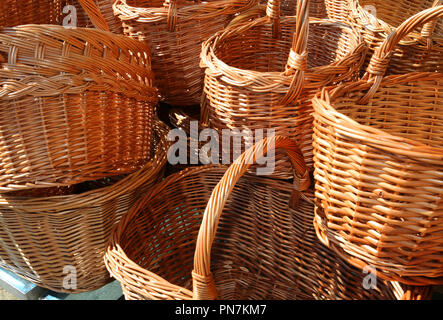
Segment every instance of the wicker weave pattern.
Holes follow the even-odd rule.
[[[368,79],[325,91],[313,100],[315,115],[315,130],[314,139],[316,194],[318,200],[315,223],[320,239],[359,268],[369,264],[377,268],[381,277],[410,284],[443,284],[443,200],[443,148],[443,119],[442,74],[420,72],[384,77],[381,72]],[[383,44],[374,55],[373,62],[380,61],[380,70],[389,63],[389,59],[382,61],[376,57],[388,57],[397,43],[410,31],[423,24],[443,15],[443,5],[416,15],[404,22]]]
[[[5,194],[0,197],[0,265],[43,287],[60,292],[79,292],[95,290],[111,280],[103,262],[104,249],[112,228],[139,197],[144,194],[161,178],[166,160],[168,144],[165,139],[167,131],[164,124],[156,122],[155,127],[156,136],[162,139],[156,144],[154,157],[143,168],[132,174],[118,179],[107,179],[102,182],[90,181],[63,189],[65,194],[52,196],[36,197],[36,192],[27,190]],[[66,266],[76,267],[77,288],[69,290],[63,287],[63,280],[68,275],[63,271]],[[83,186],[93,190],[75,194],[71,194]],[[30,194],[34,193],[33,197],[25,196],[24,192]],[[39,189],[40,193],[49,193],[45,190]]]
[[[105,258],[105,262],[109,271],[122,285],[126,299],[171,299],[214,298],[216,294],[221,299],[428,299],[431,287],[408,287],[395,283],[379,282],[377,290],[362,290],[363,273],[347,264],[318,241],[312,224],[313,214],[313,198],[312,191],[301,192],[296,210],[289,207],[288,203],[294,203],[294,185],[286,182],[252,176],[240,177],[247,168],[242,162],[253,154],[247,152],[227,171],[223,166],[202,166],[171,175],[156,187],[150,195],[139,201],[121,221],[114,231]],[[304,177],[303,161],[293,142],[278,137],[274,146],[289,150],[299,177]],[[301,190],[308,186],[299,179]],[[207,286],[215,281],[215,287]]]
[[[67,29],[59,26],[43,25],[27,25],[18,27],[1,29],[0,34],[0,56],[5,57],[0,65],[0,144],[1,148],[0,171],[0,190],[7,191],[23,188],[65,185],[133,171],[140,167],[151,155],[152,121],[157,100],[157,91],[152,86],[149,49],[146,45],[132,39],[93,29]]]
[[[309,10],[309,16],[316,18],[325,18],[338,20],[343,22],[347,21],[350,10],[349,5],[351,0],[311,0]],[[281,5],[282,15],[288,16],[291,15],[296,16],[296,0],[282,0]]]
[[[313,168],[312,153],[312,111],[311,98],[323,86],[351,79],[357,75],[363,62],[366,49],[362,40],[350,27],[338,22],[312,19],[309,24],[309,33],[306,14],[301,13],[298,20],[293,17],[281,17],[280,22],[281,32],[280,37],[274,37],[275,21],[269,17],[259,18],[250,22],[238,23],[215,35],[203,44],[201,65],[206,68],[205,91],[209,126],[218,130],[227,129],[251,130],[269,128],[274,128],[277,134],[293,137],[299,142],[308,167]],[[307,36],[305,53],[298,52],[292,37],[299,32],[297,40]],[[278,176],[287,177],[291,174],[286,161],[278,161]],[[307,69],[302,73],[290,72],[292,65]],[[289,93],[295,92],[295,86],[299,92],[296,99],[287,100]],[[297,28],[303,28],[301,33]]]
[[[0,3],[0,27],[10,27],[27,24],[51,24],[62,25],[64,19],[68,14],[62,10],[67,6],[74,6],[77,20],[77,27],[93,27],[94,23],[98,25],[95,27],[101,26],[103,30],[108,30],[114,33],[122,33],[122,29],[121,22],[114,16],[112,8],[112,0],[2,0]],[[97,15],[97,10],[100,17],[95,18],[95,14],[91,22],[89,15],[94,11]],[[88,12],[82,8],[86,6],[92,10]]]
[[[153,72],[157,75],[155,85],[159,89],[162,100],[172,105],[182,106],[199,104],[201,99],[204,72],[199,68],[199,57],[201,50],[201,43],[214,33],[224,28],[229,22],[233,15],[254,5],[257,0],[222,0],[210,1],[203,3],[187,1],[173,1],[171,6],[168,2],[147,0],[140,1],[122,0],[117,0],[114,5],[115,14],[122,20],[125,34],[131,37],[147,42],[153,50]]]
[[[369,49],[368,58],[364,67],[368,65],[369,59],[375,51],[392,32],[402,23],[408,18],[417,13],[438,4],[442,4],[441,0],[394,0],[350,0],[350,4],[351,14],[349,15],[350,21],[355,28],[361,32]],[[434,29],[428,27],[432,26],[423,27],[422,31],[416,30],[403,40],[395,50],[388,70],[388,74],[400,74],[411,72],[421,71],[425,72],[440,71],[443,64],[443,24],[441,20],[433,24]],[[368,13],[367,8],[376,8],[376,17]]]

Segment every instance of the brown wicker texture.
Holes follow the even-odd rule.
[[[442,0],[350,0],[350,13],[349,18],[352,25],[361,32],[369,49],[367,60],[364,66],[365,71],[371,57],[375,51],[392,32],[402,23],[413,15],[438,4],[443,4]],[[442,71],[443,61],[443,21],[438,21],[424,26],[421,31],[417,29],[404,38],[392,53],[393,57],[388,70],[388,74],[403,74],[409,72],[423,72]]]
[[[142,195],[162,177],[164,166],[167,160],[166,154],[169,145],[165,139],[167,132],[164,124],[155,123],[157,139],[155,156],[141,169],[127,176],[85,182],[62,190],[56,195],[50,190],[41,189],[25,190],[0,195],[0,266],[12,271],[38,285],[59,292],[79,292],[95,290],[107,283],[111,280],[103,262],[104,251],[113,226],[134,203]],[[76,288],[67,288],[64,284],[67,267],[74,267],[76,271]],[[73,285],[70,280],[66,283]]]
[[[200,103],[202,91],[204,74],[199,65],[199,58],[202,42],[227,25],[235,13],[248,9],[255,4],[258,0],[213,0],[202,2],[198,0],[194,1],[176,0],[117,0],[114,4],[114,12],[122,21],[125,35],[147,42],[151,47],[153,54],[153,71],[156,76],[155,86],[159,88],[161,100],[169,104],[177,106],[196,105]]]
[[[366,48],[361,37],[345,24],[326,20],[308,20],[306,7],[310,4],[299,0],[299,17],[278,17],[279,2],[268,1],[267,16],[249,21],[237,23],[211,37],[203,46],[201,64],[206,70],[204,90],[207,102],[202,111],[208,117],[202,121],[208,123],[210,127],[219,130],[226,129],[238,129],[240,133],[247,131],[254,132],[258,129],[273,128],[277,134],[293,137],[299,142],[309,168],[313,168],[312,151],[312,108],[311,99],[318,89],[324,86],[352,79],[357,75],[364,60]],[[288,178],[292,175],[287,159],[276,159],[278,169],[274,177]]]
[[[443,73],[416,72],[403,75],[382,76],[378,74],[367,79],[325,90],[313,99],[315,114],[314,144],[317,209],[315,223],[319,238],[355,266],[362,268],[367,265],[375,266],[380,277],[408,284],[426,285],[431,284],[443,284],[443,82]],[[443,5],[416,15],[406,21],[391,35],[377,52],[372,62],[379,65],[373,69],[381,70],[388,65],[390,54],[395,46],[408,32],[421,25],[443,15]]]
[[[68,14],[75,15],[77,27],[92,27],[96,24],[97,28],[110,31],[114,33],[122,33],[123,31],[120,20],[114,16],[112,6],[112,0],[2,0],[0,3],[0,27],[12,27],[25,24],[51,24],[62,25],[64,21],[68,21]],[[74,7],[74,11],[70,10]]]
[[[227,170],[222,166],[203,166],[188,169],[170,176],[156,186],[154,190],[135,205],[115,228],[105,258],[105,262],[110,273],[121,283],[126,299],[215,299],[323,299],[429,299],[431,287],[410,287],[394,283],[378,282],[378,288],[373,290],[362,289],[363,273],[342,261],[317,240],[312,222],[313,216],[313,193],[307,188],[309,182],[301,153],[289,138],[276,137],[259,143],[244,154]],[[297,171],[297,184],[253,176],[242,176],[253,161],[255,152],[266,151],[271,145],[286,149]]]
[[[16,27],[0,29],[0,56],[5,58],[0,63],[0,191],[5,192],[24,188],[60,186],[131,172],[137,169],[151,157],[152,123],[158,96],[157,90],[152,87],[151,57],[147,46],[136,40],[95,29],[78,28],[70,29],[54,25],[24,25]]]
[[[347,21],[348,15],[350,11],[349,6],[351,0],[310,0],[309,15],[310,17],[335,19],[341,21]],[[281,0],[281,6],[282,14],[286,16],[292,15],[296,15],[296,0]]]

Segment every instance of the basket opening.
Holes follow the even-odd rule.
[[[379,20],[394,28],[396,28],[407,19],[415,14],[419,13],[419,12],[432,7],[434,0],[424,0],[420,1],[402,0],[395,1],[377,0],[359,0],[358,2],[359,6],[369,12]],[[443,23],[439,23],[435,33],[441,34]]]
[[[367,105],[361,106],[354,103],[359,98],[340,97],[335,101],[334,106],[338,112],[340,112],[363,125],[365,125],[382,130],[390,134],[406,138],[434,147],[443,147],[443,106],[442,81],[435,81],[427,80],[391,85],[388,87],[381,87]],[[360,92],[357,97],[363,96]]]
[[[282,35],[281,39],[275,39],[272,35],[272,26],[269,24],[257,26],[246,31],[241,34],[237,34],[223,38],[215,49],[215,55],[226,64],[236,68],[261,72],[284,72],[295,31],[295,18],[282,18]],[[353,42],[350,30],[329,24],[323,23],[311,23],[309,27],[308,48],[308,68],[326,66],[341,59],[351,51]]]

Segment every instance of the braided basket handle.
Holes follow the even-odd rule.
[[[374,96],[385,74],[395,47],[404,37],[417,28],[425,24],[433,21],[443,16],[443,5],[432,7],[414,15],[405,21],[394,31],[387,37],[381,45],[374,53],[368,65],[365,77],[367,77],[369,81],[374,78],[374,82],[372,86],[366,94],[359,102],[361,104],[365,104]]]
[[[210,258],[212,245],[217,229],[219,221],[221,215],[225,204],[236,183],[252,164],[257,161],[257,156],[264,154],[273,149],[282,148],[285,150],[291,162],[295,172],[294,177],[295,190],[291,198],[298,197],[301,191],[308,189],[310,184],[309,176],[302,153],[294,141],[286,137],[278,136],[264,139],[247,150],[239,157],[235,161],[228,169],[213,191],[206,207],[198,235],[194,258],[194,269],[192,273],[193,281],[193,299],[202,300],[217,299],[217,294],[215,283],[210,268]]]
[[[102,14],[99,8],[95,2],[94,0],[78,0],[80,4],[87,14],[94,26],[96,28],[103,31],[110,31],[108,24]]]

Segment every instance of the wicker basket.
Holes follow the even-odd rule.
[[[156,121],[155,128],[157,139],[155,156],[141,169],[130,175],[106,179],[99,181],[90,181],[64,188],[23,190],[1,195],[0,200],[0,266],[10,270],[40,286],[59,292],[79,292],[95,290],[111,280],[103,262],[104,251],[113,226],[137,199],[153,186],[162,176],[166,158],[168,144],[165,139],[167,132],[166,126]],[[68,278],[75,267],[75,283]]]
[[[135,171],[151,157],[152,137],[152,123],[158,96],[157,90],[152,87],[151,57],[147,46],[136,40],[95,29],[78,28],[72,29],[54,25],[24,25],[0,30],[0,192],[36,187],[46,187],[67,185]]]
[[[369,59],[375,51],[383,42],[400,24],[413,15],[438,4],[442,4],[442,0],[350,0],[350,12],[349,16],[350,22],[362,34],[369,49],[368,58],[364,66],[364,70],[369,63]],[[443,21],[431,23],[423,27],[421,33],[416,30],[403,39],[392,53],[393,57],[388,70],[388,74],[403,74],[409,72],[422,72],[442,71],[443,61]]]
[[[126,299],[229,299],[356,299],[397,298],[428,299],[431,287],[408,287],[393,283],[378,282],[378,289],[366,290],[362,288],[363,273],[340,260],[318,241],[312,224],[313,214],[313,194],[308,188],[309,182],[301,153],[293,142],[287,138],[275,137],[259,143],[244,154],[227,170],[222,166],[202,166],[188,169],[170,176],[156,186],[152,193],[139,201],[123,218],[114,230],[105,258],[105,262],[110,273],[121,283]],[[273,146],[286,149],[296,170],[296,184],[252,176],[241,177],[253,161],[255,153]]]
[[[349,6],[350,0],[311,0],[309,11],[309,16],[316,18],[324,18],[333,19],[346,22],[350,11]],[[282,14],[286,16],[296,15],[296,0],[281,0],[281,6]]]
[[[368,265],[375,267],[382,278],[417,285],[443,284],[443,86],[443,74],[420,72],[382,77],[382,72],[367,79],[325,90],[313,99],[315,113],[314,136],[315,172],[317,207],[315,223],[319,238],[355,266],[362,268]],[[405,21],[385,42],[375,54],[372,61],[380,71],[388,65],[393,48],[408,32],[421,25],[443,15],[443,6],[421,12]]]
[[[309,1],[299,1],[298,17],[279,17],[279,1],[268,1],[267,16],[249,21],[236,23],[225,30],[214,35],[203,44],[201,65],[206,68],[204,93],[206,101],[201,110],[207,115],[207,119],[202,118],[210,127],[220,131],[224,129],[238,129],[241,134],[247,131],[253,133],[260,129],[273,128],[277,134],[293,137],[299,142],[308,167],[313,168],[312,151],[312,107],[311,100],[314,94],[323,86],[353,79],[358,74],[365,57],[366,48],[362,39],[351,27],[339,22],[314,19],[308,20],[307,11]],[[292,175],[287,159],[276,159],[278,169],[274,177],[288,178]]]
[[[153,68],[154,74],[158,75],[155,80],[155,86],[159,88],[161,100],[169,104],[177,106],[196,105],[200,103],[202,91],[204,74],[199,65],[199,57],[201,50],[201,43],[213,34],[226,26],[235,13],[243,11],[254,5],[258,0],[211,0],[206,2],[177,0],[137,0],[117,0],[114,4],[114,12],[122,21],[125,34],[131,37],[147,42],[151,47],[153,54]]]
[[[64,21],[68,19],[68,14],[75,15],[77,27],[91,27],[95,26],[100,29],[110,31],[114,33],[122,33],[123,31],[120,20],[114,16],[112,8],[112,0],[2,0],[0,3],[0,27],[11,27],[26,24],[51,24],[62,25]]]

